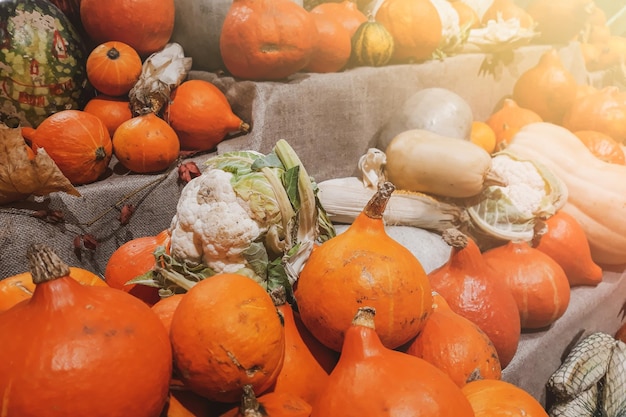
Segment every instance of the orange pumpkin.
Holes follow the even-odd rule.
[[[68,268],[51,249],[43,245],[32,245],[27,252],[31,273],[36,287],[31,299],[16,305],[0,315],[0,334],[9,335],[0,345],[0,386],[3,415],[10,416],[83,416],[105,417],[126,415],[137,417],[153,417],[159,415],[167,399],[172,368],[171,345],[162,323],[145,304],[123,292],[106,286],[82,285],[70,277]],[[37,401],[33,401],[33,387],[37,387]]]
[[[357,3],[353,0],[340,0],[342,1],[325,2],[318,4],[309,11],[315,15],[323,15],[331,18],[335,20],[346,29],[351,38],[361,24],[367,21],[367,17],[358,7]]]
[[[317,30],[312,15],[302,7],[290,0],[234,0],[225,17],[220,34],[219,46],[222,59],[227,70],[235,77],[256,80],[276,80],[283,79],[303,69],[309,61],[317,40]]]
[[[624,165],[626,163],[625,158],[624,151],[621,144],[606,134],[601,132],[590,130],[583,130],[573,132],[585,145],[590,151],[594,155],[601,160],[606,162]]]
[[[43,148],[70,182],[75,185],[87,184],[98,180],[106,171],[112,156],[112,142],[106,126],[102,120],[92,114],[79,110],[62,110],[47,117],[36,129],[28,128],[22,128],[22,135],[31,142],[34,149]]]
[[[294,292],[302,321],[312,334],[325,345],[334,350],[341,351],[345,330],[350,324],[355,311],[366,299],[377,311],[377,331],[384,345],[390,348],[396,348],[414,338],[423,327],[432,309],[431,289],[422,265],[409,250],[387,235],[382,217],[387,203],[395,187],[387,181],[377,191],[363,210],[346,231],[314,248],[300,273]]]
[[[582,285],[596,285],[602,281],[603,275],[602,268],[593,261],[588,240],[583,229],[578,221],[572,215],[560,210],[545,221],[546,225],[546,230],[540,237],[535,247],[555,260],[563,269],[571,286]]]
[[[543,119],[534,111],[519,106],[517,102],[510,98],[505,98],[501,107],[490,115],[486,122],[492,129],[496,136],[496,143],[495,150],[503,150],[512,138],[519,130],[522,127],[528,124],[543,121]]]
[[[433,53],[439,46],[443,37],[442,32],[443,25],[436,7],[428,0],[384,0],[375,15],[375,20],[382,24],[391,34],[394,39],[394,50],[392,60],[396,62],[423,61],[431,58]]]
[[[110,286],[125,291],[151,305],[160,300],[158,289],[140,284],[127,284],[130,280],[146,273],[154,268],[155,264],[154,252],[160,245],[168,249],[170,240],[170,235],[168,230],[164,230],[153,236],[144,236],[135,238],[128,241],[123,244],[114,251],[109,258],[106,265],[104,275],[106,283]]]
[[[152,173],[161,172],[168,168],[177,160],[180,150],[180,142],[174,129],[165,121],[153,113],[136,116],[122,123],[116,130],[112,140],[114,153],[122,166],[131,171],[138,173]]]
[[[575,39],[577,35],[581,32],[590,15],[593,0],[533,0],[526,6],[526,10],[537,24],[538,38],[542,43],[551,44],[567,43]]]
[[[81,0],[80,11],[81,21],[86,32],[93,41],[98,44],[110,41],[119,41],[132,46],[143,58],[162,49],[169,41],[173,32],[175,15],[175,0],[109,0],[105,2],[98,0]]]
[[[532,28],[534,24],[534,20],[530,14],[522,7],[516,4],[514,0],[494,0],[483,14],[481,21],[483,25],[486,25],[489,20],[493,20],[498,21],[499,18],[503,20],[518,19],[521,28]]]
[[[164,117],[176,133],[180,142],[181,149],[185,150],[204,151],[212,149],[225,138],[228,133],[239,132],[247,132],[250,126],[233,113],[230,103],[223,92],[210,82],[202,80],[187,80],[174,89],[168,102],[165,107]]]
[[[90,82],[96,90],[106,95],[113,96],[122,96],[127,94],[139,79],[142,71],[142,61],[136,50],[127,44],[119,41],[109,41],[96,46],[89,55],[86,62],[86,70],[87,76]]]
[[[474,323],[453,311],[442,296],[437,293],[433,293],[433,311],[419,335],[403,350],[407,353],[422,358],[443,371],[460,387],[473,380],[480,379],[501,379],[501,367],[495,347],[486,334]]]
[[[0,280],[0,313],[7,310],[22,300],[30,299],[35,289],[35,285],[32,279],[31,273],[27,271]],[[100,277],[91,271],[78,267],[69,267],[71,277],[80,283],[84,285],[103,286],[107,286],[106,282]]]
[[[547,413],[541,404],[534,397],[524,390],[513,384],[502,380],[476,380],[465,385],[462,390],[471,405],[476,417],[491,417],[496,416],[519,417],[548,417]]]
[[[347,417],[408,415],[415,416],[463,417],[473,417],[471,406],[459,387],[442,371],[426,361],[411,355],[386,348],[378,337],[374,321],[375,310],[370,307],[359,307],[351,325],[345,330],[345,338],[339,362],[331,374],[327,385],[313,408],[312,417],[322,417],[337,416]]]
[[[455,230],[448,230],[443,233],[444,240],[453,248],[450,257],[447,263],[430,272],[428,276],[433,289],[443,297],[453,311],[475,323],[481,330],[485,332],[496,348],[502,369],[510,363],[517,350],[521,333],[520,316],[516,301],[507,285],[503,282],[485,262],[477,245],[472,239]]]
[[[581,130],[592,130],[604,133],[621,143],[626,143],[626,93],[622,92],[617,86],[608,86],[594,92],[579,97],[575,100],[563,119],[562,126],[573,132]]]
[[[304,71],[320,73],[337,72],[343,69],[348,62],[350,58],[352,48],[350,32],[336,19],[326,14],[312,13],[318,33],[317,41],[314,47],[309,63],[304,67]]]
[[[260,395],[269,390],[276,380],[283,363],[285,348],[285,332],[275,306],[269,294],[256,281],[243,275],[222,273],[200,281],[187,292],[178,305],[171,321],[170,337],[173,348],[175,364],[184,385],[196,393],[213,401],[234,402],[240,400],[245,385],[252,385],[254,392]]]
[[[519,106],[533,111],[539,115],[543,121],[560,124],[564,115],[569,109],[577,94],[578,83],[571,72],[564,67],[556,49],[552,48],[541,56],[537,64],[521,74],[514,84],[512,97]]]
[[[103,95],[98,95],[87,102],[83,110],[100,118],[104,123],[111,137],[113,137],[115,131],[119,125],[133,117],[130,107],[129,101],[127,98],[113,97]]]
[[[188,390],[182,389],[171,389],[167,403],[165,408],[160,417],[207,417],[211,415],[212,403],[206,399]]]
[[[549,326],[564,314],[569,304],[570,296],[570,286],[564,271],[558,263],[548,255],[530,246],[529,242],[517,241],[511,241],[503,245],[488,250],[483,253],[484,260],[499,276],[506,283],[513,295],[518,305],[522,329],[539,329]]]
[[[181,300],[184,295],[183,293],[178,293],[160,299],[154,303],[151,307],[154,313],[160,318],[169,334],[172,319],[173,315]]]

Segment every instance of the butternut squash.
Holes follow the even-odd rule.
[[[600,265],[621,265],[626,263],[626,178],[626,166],[608,163],[596,158],[574,133],[558,125],[543,122],[530,124],[522,128],[512,139],[506,151],[524,158],[539,161],[561,179],[568,189],[568,199],[562,210],[575,218],[583,228],[590,244],[592,259]]]

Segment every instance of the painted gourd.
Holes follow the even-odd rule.
[[[35,127],[51,114],[61,110],[82,108],[89,97],[90,89],[86,88],[87,82],[85,66],[87,54],[82,38],[66,16],[55,6],[47,1],[41,0],[18,1],[14,0],[0,0],[0,121],[17,119],[21,125]]]

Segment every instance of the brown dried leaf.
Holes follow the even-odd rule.
[[[30,160],[20,128],[10,128],[0,122],[0,205],[22,200],[32,195],[41,196],[60,191],[76,196],[80,196],[80,194],[63,174],[54,162],[43,149],[39,149],[34,158]]]

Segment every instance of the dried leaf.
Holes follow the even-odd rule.
[[[80,196],[80,194],[63,174],[54,162],[43,149],[39,149],[33,159],[29,157],[20,128],[10,128],[0,123],[0,205],[22,200],[32,195],[41,196],[60,191],[76,196]]]
[[[91,234],[84,234],[83,236],[82,234],[82,239],[84,247],[89,250],[96,250],[99,244],[98,240]]]
[[[135,206],[131,204],[125,204],[121,209],[119,220],[121,225],[126,225],[135,211]]]
[[[202,174],[196,163],[192,161],[193,162],[187,162],[178,166],[178,172],[179,180],[184,183],[188,183],[192,179],[197,177]]]

